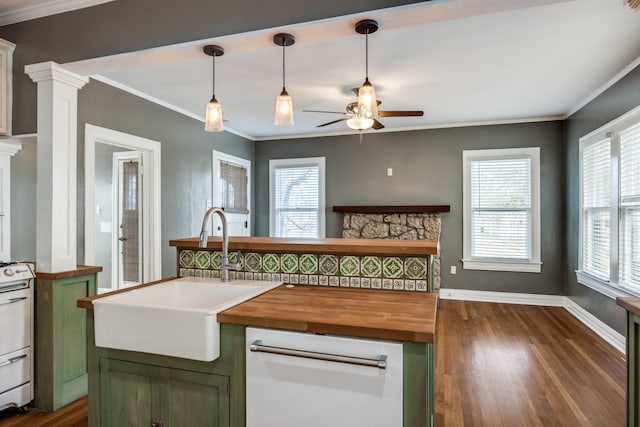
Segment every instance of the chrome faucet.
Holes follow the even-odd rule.
[[[232,270],[236,271],[240,269],[240,263],[230,263],[228,255],[228,243],[227,221],[224,212],[221,208],[213,207],[207,210],[203,219],[202,227],[200,235],[199,246],[201,248],[206,248],[208,240],[207,224],[212,214],[215,213],[219,215],[222,225],[222,253],[221,268],[220,272],[222,282],[229,282],[229,271]]]

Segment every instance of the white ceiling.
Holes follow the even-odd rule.
[[[202,53],[202,45],[217,44],[225,48],[225,55],[216,59],[216,96],[222,105],[226,121],[225,130],[256,140],[353,133],[344,123],[318,128],[318,124],[339,118],[337,114],[302,112],[303,109],[342,111],[355,97],[350,90],[363,84],[365,69],[365,37],[354,32],[354,24],[362,18],[377,19],[380,29],[369,37],[369,76],[384,110],[423,109],[424,117],[379,119],[387,128],[378,132],[478,124],[557,119],[572,113],[631,67],[640,64],[640,14],[625,6],[622,0],[452,0],[425,2],[415,5],[249,33],[67,64],[66,68],[117,86],[201,120],[211,93],[211,58]],[[287,89],[294,101],[295,127],[278,127],[273,124],[275,99],[281,89],[281,48],[272,43],[273,34],[283,31],[293,33],[297,42],[286,50]]]

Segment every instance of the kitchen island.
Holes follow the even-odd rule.
[[[202,425],[246,426],[246,327],[258,326],[272,329],[341,336],[391,340],[401,344],[403,361],[402,408],[404,426],[430,426],[433,422],[434,341],[437,299],[436,293],[411,290],[375,289],[369,280],[369,290],[350,286],[359,282],[339,280],[322,286],[318,280],[317,286],[295,284],[291,287],[281,286],[218,314],[220,325],[220,358],[207,362],[95,346],[93,301],[109,294],[80,299],[77,306],[87,309],[87,321],[89,372],[89,418],[91,426],[148,425],[154,421],[165,426]],[[233,238],[230,242],[230,250],[243,249],[242,261],[251,260],[251,254],[260,254],[260,270],[265,271],[264,262],[277,261],[280,269],[290,258],[284,256],[296,254],[298,273],[268,273],[244,270],[254,278],[285,281],[285,275],[313,275],[313,266],[319,271],[321,255],[331,255],[339,259],[323,258],[324,261],[347,262],[344,267],[354,267],[348,262],[373,260],[373,274],[378,260],[382,271],[383,257],[402,254],[402,280],[414,280],[405,275],[404,265],[413,265],[409,258],[428,259],[429,253],[438,249],[432,244],[405,242],[401,245],[395,241],[377,242],[374,248],[361,243],[337,240],[329,246],[323,241],[315,254],[298,242],[264,241],[265,246],[240,247],[243,243]],[[194,238],[171,242],[179,247],[178,262],[199,258],[200,266],[215,267],[216,239],[210,238],[206,261]],[[209,274],[213,286],[217,283],[214,274]]]

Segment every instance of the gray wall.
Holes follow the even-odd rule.
[[[617,306],[614,300],[577,283],[575,273],[578,267],[579,245],[579,138],[640,105],[640,65],[618,82],[569,118],[566,122],[566,173],[566,216],[565,220],[567,225],[565,233],[565,294],[582,307],[623,335],[626,331],[626,313],[621,307]]]
[[[361,144],[356,133],[348,136],[257,142],[255,152],[256,234],[268,235],[268,159],[325,156],[326,160],[327,237],[341,236],[342,214],[330,212],[333,205],[451,204],[451,212],[442,214],[442,287],[480,290],[551,294],[562,294],[563,147],[564,130],[562,122],[535,123],[472,127],[391,133],[367,132]],[[541,146],[541,170],[542,274],[463,270],[459,261],[462,257],[462,150],[467,149],[479,149],[525,147]],[[458,266],[458,274],[451,276],[449,268],[452,264]],[[386,177],[387,167],[393,167],[393,177]]]
[[[36,143],[30,138],[28,142],[22,141],[22,148],[11,160],[11,255],[12,261],[35,261],[36,229]]]
[[[175,249],[167,246],[170,239],[197,235],[206,207],[206,198],[211,198],[212,172],[212,149],[248,159],[253,159],[253,142],[229,133],[207,133],[203,131],[203,123],[171,111],[137,97],[93,80],[79,92],[78,113],[78,189],[78,257],[80,262],[84,257],[84,124],[89,123],[161,142],[162,272],[163,277],[175,275],[176,260]]]

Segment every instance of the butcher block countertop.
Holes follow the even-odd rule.
[[[256,237],[229,237],[229,251],[241,250],[259,252],[308,253],[340,254],[347,255],[378,255],[401,256],[417,256],[434,255],[438,253],[438,242],[434,240],[396,240],[374,239],[354,239],[336,238],[314,239],[290,238]],[[170,239],[169,245],[184,249],[199,249],[199,238]],[[221,237],[209,237],[207,249],[221,249]]]
[[[633,314],[640,317],[640,297],[617,297],[616,300],[617,304]]]
[[[408,291],[372,290],[318,287],[306,285],[283,285],[253,299],[226,310],[218,314],[218,322],[299,331],[413,342],[434,343],[437,298],[437,294]]]

